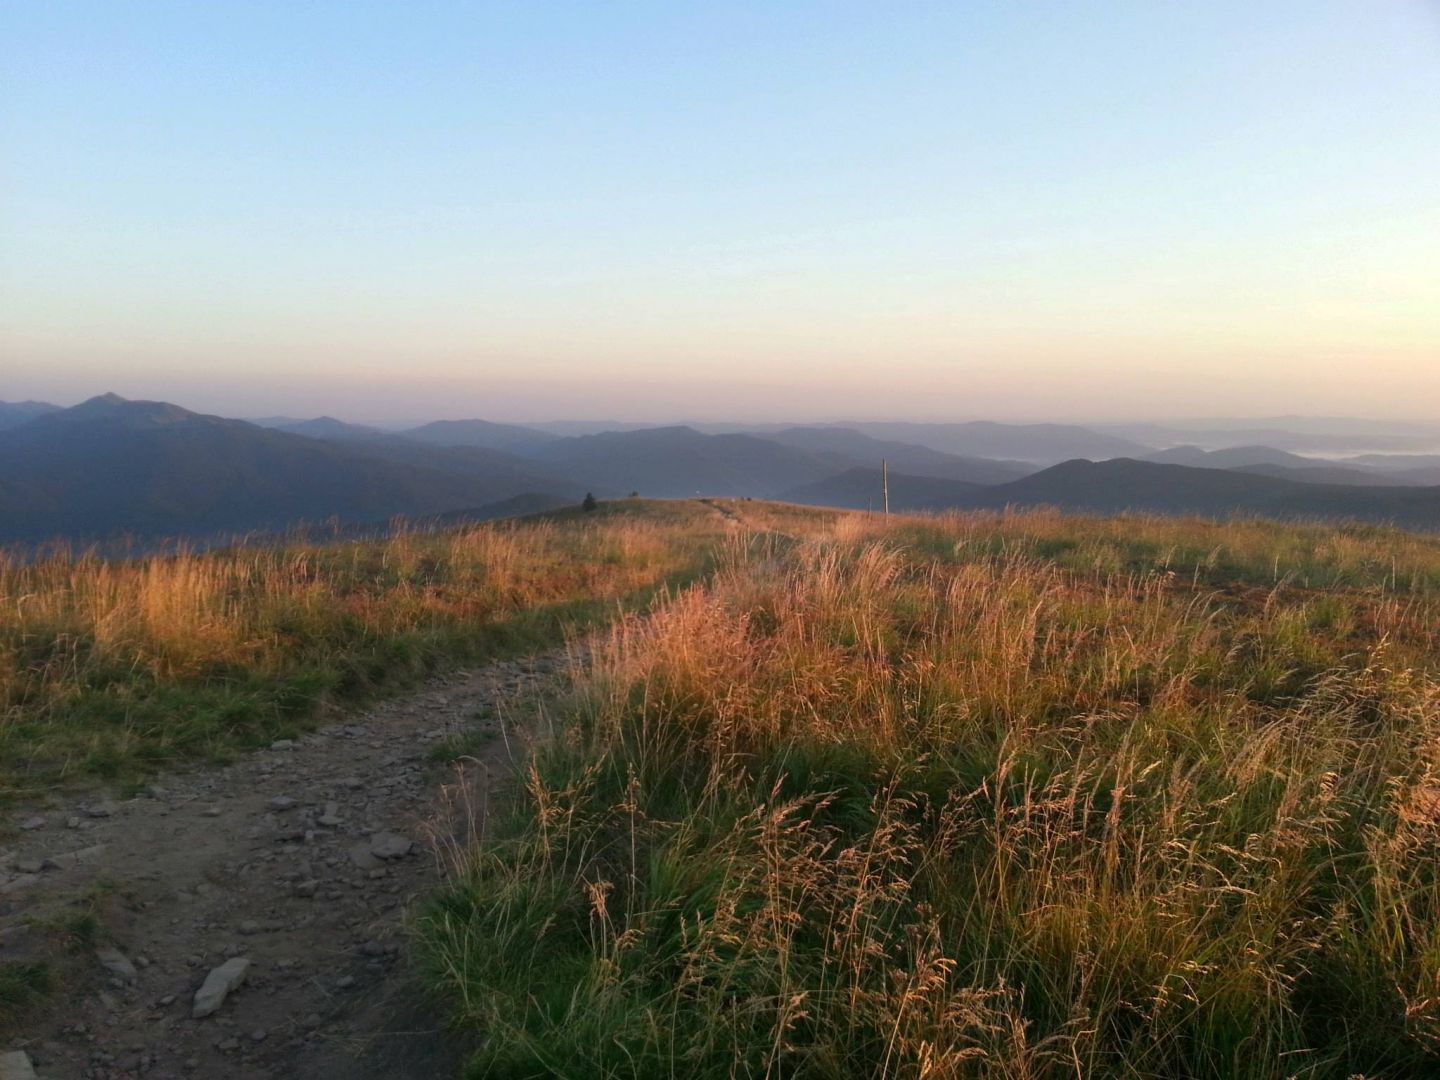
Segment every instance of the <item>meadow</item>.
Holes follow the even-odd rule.
[[[0,791],[13,800],[59,785],[138,784],[160,768],[211,761],[287,736],[425,674],[588,637],[595,646],[542,705],[526,772],[490,815],[480,842],[451,847],[449,884],[415,917],[414,957],[437,1008],[472,1050],[470,1077],[675,1078],[1425,1077],[1440,1069],[1440,540],[1383,528],[1139,517],[1083,518],[1042,511],[887,518],[745,501],[627,502],[514,522],[120,559],[60,551],[0,564]],[[44,987],[9,964],[0,998],[17,1007]]]
[[[38,794],[58,784],[110,781],[136,785],[161,767],[221,759],[237,750],[296,735],[329,713],[411,684],[427,672],[552,646],[645,600],[658,588],[684,583],[703,572],[725,520],[706,507],[638,502],[591,513],[563,512],[543,519],[441,530],[400,529],[385,538],[327,542],[310,539],[132,558],[107,558],[90,551],[0,552],[0,800]]]
[[[475,1041],[470,1077],[705,1078],[1418,1077],[1440,1072],[1440,541],[1380,528],[1141,518],[1084,519],[1043,512],[887,519],[727,504],[746,526],[725,538],[715,573],[613,627],[548,717],[510,814],[491,821],[485,841],[453,852],[452,882],[418,922],[419,946],[432,988],[458,1030]]]

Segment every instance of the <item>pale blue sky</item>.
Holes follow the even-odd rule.
[[[558,417],[1096,417],[1309,412],[1440,418],[1440,4],[1427,0],[1087,3],[147,3],[11,0],[0,8],[0,399],[75,400],[106,388],[234,414],[329,412],[370,421],[478,414],[506,419]]]

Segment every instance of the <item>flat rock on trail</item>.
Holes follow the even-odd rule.
[[[564,654],[554,653],[430,680],[418,693],[387,702],[302,738],[248,754],[231,766],[164,777],[142,798],[124,801],[90,800],[17,812],[12,840],[0,842],[0,960],[25,959],[30,919],[51,914],[100,889],[118,898],[90,975],[54,999],[35,1026],[0,1051],[24,1049],[48,1080],[119,1080],[123,1078],[426,1080],[458,1074],[461,1056],[418,1005],[401,946],[405,914],[438,883],[443,869],[430,836],[475,826],[447,816],[461,787],[466,808],[482,804],[490,779],[512,773],[514,742],[499,735],[503,716],[566,666]],[[443,738],[480,735],[464,768],[431,760],[430,749]]]

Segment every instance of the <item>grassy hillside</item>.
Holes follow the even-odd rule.
[[[538,751],[513,816],[483,847],[459,853],[453,883],[421,925],[433,978],[458,1027],[476,1036],[475,1077],[1408,1077],[1440,1074],[1440,542],[1385,530],[973,513],[939,520],[789,516],[754,519],[756,503],[726,507],[757,528],[732,537],[715,577],[665,601],[651,619],[619,625],[555,715],[569,719]]]
[[[1440,488],[1405,486],[1351,486],[1306,482],[1244,470],[1197,468],[1125,459],[1097,462],[1078,460],[1066,462],[1013,482],[955,494],[949,505],[973,509],[1015,506],[1053,507],[1076,513],[1107,514],[1130,512],[1201,515],[1225,518],[1242,515],[1291,520],[1360,521],[1434,531],[1440,530]]]
[[[592,661],[557,698],[528,776],[481,846],[455,851],[452,880],[419,919],[417,945],[440,1006],[475,1047],[474,1077],[1244,1077],[1430,1076],[1440,1065],[1440,540],[1391,530],[1156,518],[1092,519],[1042,512],[884,518],[746,501],[625,503],[393,538],[114,561],[66,555],[0,567],[0,782],[9,796],[95,775],[120,777],[297,733],[331,706],[383,691],[432,668],[537,648],[608,625]]]
[[[659,586],[687,581],[705,568],[728,521],[706,505],[635,502],[587,515],[573,510],[530,520],[397,535],[381,541],[307,543],[115,561],[62,552],[34,562],[0,557],[0,800],[71,778],[141,776],[155,766],[293,735],[329,704],[350,702],[443,665],[558,643],[564,634],[612,617]]]

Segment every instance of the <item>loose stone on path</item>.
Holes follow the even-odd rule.
[[[28,1055],[22,1051],[11,1052],[0,1052],[0,1080],[39,1080]]]
[[[138,976],[138,972],[131,960],[118,950],[107,946],[96,951],[96,958],[102,967],[116,977],[128,983],[134,982]]]
[[[212,1015],[220,1009],[229,993],[244,982],[250,966],[250,959],[242,957],[235,957],[211,970],[193,999],[192,1018],[199,1019]]]
[[[389,860],[402,858],[410,853],[414,846],[414,841],[397,834],[381,832],[371,837],[370,844],[370,852],[378,859]]]

